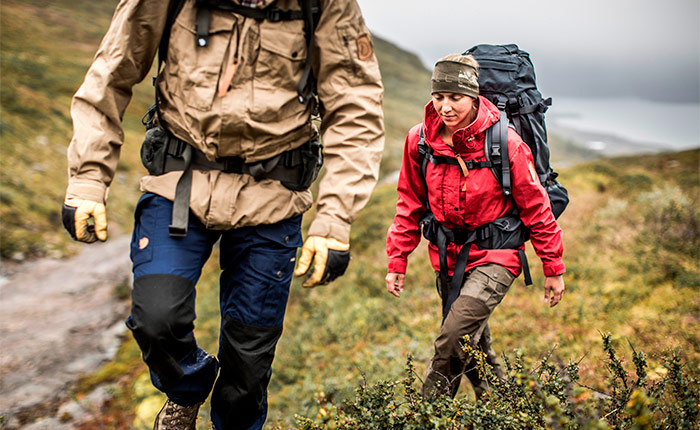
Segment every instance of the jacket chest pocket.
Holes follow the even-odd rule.
[[[221,70],[230,45],[236,20],[230,12],[211,10],[210,15],[210,28],[207,46],[203,47],[196,46],[195,34],[196,10],[193,6],[195,2],[187,2],[183,8],[172,28],[168,50],[168,57],[165,69],[165,80],[168,91],[183,103],[192,108],[203,111],[211,109],[216,93]]]
[[[303,114],[307,106],[299,102],[297,96],[297,85],[302,75],[307,55],[306,43],[301,20],[276,23],[271,23],[264,21],[260,24],[260,45],[257,60],[254,65],[253,100],[250,115],[256,120],[269,122]]]

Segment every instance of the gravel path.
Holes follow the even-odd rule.
[[[128,312],[128,300],[119,299],[115,293],[116,285],[130,285],[129,236],[125,235],[100,243],[85,245],[80,254],[68,260],[43,259],[21,265],[14,274],[2,279],[0,286],[0,415],[4,415],[4,424],[0,421],[0,428],[19,428],[24,416],[33,415],[36,410],[54,408],[68,400],[67,389],[81,375],[91,373],[115,355],[125,328],[123,321]]]

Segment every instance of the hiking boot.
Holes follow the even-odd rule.
[[[156,418],[154,425],[153,430],[195,430],[195,425],[199,408],[201,407],[201,403],[190,406],[181,406],[168,399]]]

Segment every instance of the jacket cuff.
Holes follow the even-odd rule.
[[[407,261],[404,259],[396,258],[389,259],[387,273],[398,273],[405,274],[407,267]]]
[[[543,270],[546,277],[562,275],[566,270],[563,261],[559,260],[558,261],[547,263],[543,265]]]
[[[317,215],[311,224],[308,230],[307,236],[316,236],[332,238],[344,243],[349,244],[350,242],[350,224],[327,217]]]
[[[66,192],[66,199],[74,198],[93,201],[101,203],[106,203],[107,195],[107,189],[106,185],[98,181],[82,180],[74,178],[70,178]]]

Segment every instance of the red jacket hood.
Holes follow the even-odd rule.
[[[489,127],[498,121],[500,114],[498,108],[486,98],[478,96],[478,109],[476,119],[469,125],[454,132],[452,138],[455,150],[468,158],[473,158],[469,154],[483,150],[484,143],[483,134]],[[448,156],[454,156],[453,149],[446,145],[438,133],[443,126],[443,122],[433,105],[432,100],[426,104],[424,109],[423,124],[426,142],[434,151],[437,155]]]

